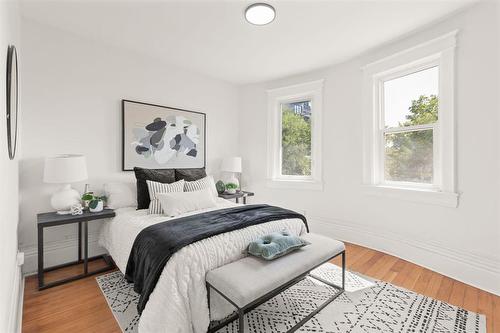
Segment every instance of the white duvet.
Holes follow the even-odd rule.
[[[210,321],[209,316],[205,279],[205,274],[211,270],[239,259],[245,256],[245,250],[248,244],[256,238],[274,231],[289,230],[292,234],[299,235],[305,233],[305,227],[301,219],[287,219],[262,224],[222,234],[199,241],[183,248],[174,254],[167,263],[147,304],[140,318],[139,327],[139,333],[157,333],[164,332],[173,333],[206,332]],[[122,208],[116,210],[116,217],[104,223],[99,238],[100,245],[107,249],[121,272],[125,272],[128,259],[133,243],[138,233],[144,228],[157,223],[175,219],[159,215],[148,215],[146,210],[135,210],[135,208]],[[230,314],[234,308],[219,296],[211,293],[212,305],[211,320],[221,319]],[[202,210],[181,215],[176,218],[206,211],[231,207],[236,205],[226,200],[218,199],[216,208]]]

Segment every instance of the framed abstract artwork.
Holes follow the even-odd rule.
[[[206,159],[206,114],[204,113],[122,99],[122,109],[123,159],[122,168],[125,172],[137,167],[156,169],[187,168],[200,168],[205,167]]]

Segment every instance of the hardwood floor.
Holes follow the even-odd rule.
[[[64,285],[38,292],[36,276],[26,277],[23,316],[23,332],[27,333],[36,332],[100,332],[121,332],[93,276]],[[487,333],[500,333],[500,297],[465,284],[393,256],[353,244],[347,244],[347,269],[412,290],[424,295],[462,307],[468,310],[485,314],[487,318]],[[81,267],[73,266],[60,271],[47,274],[47,281],[60,278],[66,275],[81,271]],[[91,270],[104,263],[96,261],[91,263]],[[334,263],[341,264],[336,259]]]
[[[89,277],[66,284],[41,291],[37,290],[37,276],[26,277],[23,310],[23,323],[22,332],[66,332],[111,332],[122,333],[98,286],[94,276]],[[47,282],[83,272],[81,264],[45,274]],[[103,260],[89,262],[89,271],[105,265]]]

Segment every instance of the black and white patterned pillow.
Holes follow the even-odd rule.
[[[217,199],[218,195],[214,180],[212,176],[207,176],[207,177],[194,181],[186,181],[184,184],[184,191],[187,192],[197,191],[209,188],[214,197]]]
[[[170,184],[157,182],[146,180],[148,188],[150,199],[149,210],[149,214],[162,214],[163,210],[159,201],[156,195],[158,193],[184,192],[184,185],[185,181],[181,180]]]

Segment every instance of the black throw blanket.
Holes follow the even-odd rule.
[[[173,254],[185,246],[209,237],[259,224],[282,219],[298,218],[302,220],[308,229],[306,218],[302,215],[293,211],[269,205],[247,205],[237,207],[206,212],[156,224],[143,229],[136,237],[128,260],[125,277],[130,282],[134,282],[134,290],[141,295],[137,306],[139,314],[141,314],[167,262]]]

